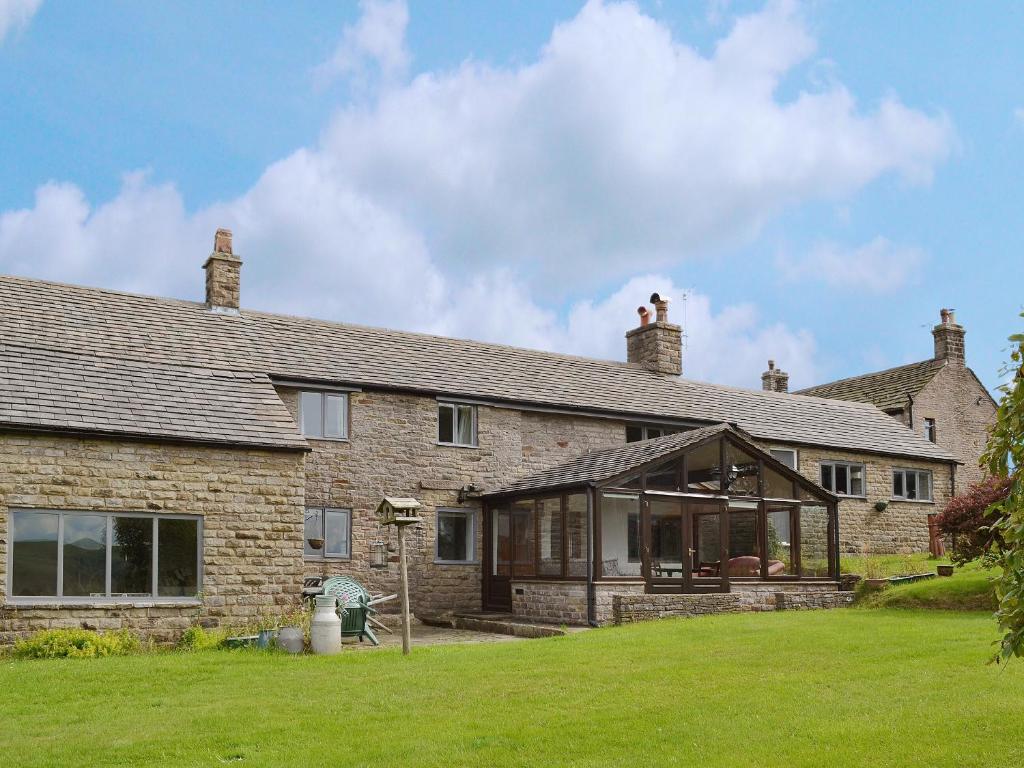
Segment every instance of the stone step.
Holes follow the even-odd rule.
[[[475,612],[458,612],[442,614],[422,615],[417,618],[426,625],[506,635],[525,638],[534,638],[562,636],[568,634],[564,628],[554,625],[525,621],[507,614]]]

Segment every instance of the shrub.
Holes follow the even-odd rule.
[[[994,504],[1007,498],[1012,482],[1010,477],[987,477],[983,481],[973,484],[963,493],[952,498],[937,518],[938,530],[951,541],[951,560],[959,566],[987,555],[993,555],[1003,547],[1003,541],[998,529],[993,527],[997,517],[991,508]]]
[[[207,630],[200,626],[196,625],[186,629],[176,644],[177,649],[183,651],[195,651],[216,649],[223,647],[227,634],[226,630],[220,629]]]
[[[14,646],[13,655],[18,658],[28,659],[55,658],[88,658],[129,655],[140,651],[141,645],[138,636],[127,630],[109,633],[98,633],[93,631],[77,629],[58,629],[42,631],[27,639],[19,641]]]

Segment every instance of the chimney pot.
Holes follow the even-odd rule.
[[[206,275],[206,304],[212,309],[230,312],[238,312],[240,305],[240,269],[242,262],[238,256],[233,254],[231,230],[218,228],[215,235],[213,251],[204,264]]]
[[[650,318],[650,313],[646,306],[641,306],[637,309],[640,319],[640,323],[641,327],[648,326]]]
[[[232,234],[231,230],[221,228],[216,230],[214,246],[214,253],[232,254]]]

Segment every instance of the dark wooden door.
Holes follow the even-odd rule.
[[[502,611],[511,611],[511,581],[513,562],[512,516],[508,508],[493,508],[488,510],[485,520],[484,541],[483,608],[487,610]]]

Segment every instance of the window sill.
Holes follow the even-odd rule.
[[[10,597],[2,605],[9,608],[23,608],[27,609],[40,608],[67,609],[105,609],[168,607],[189,608],[203,607],[202,599],[194,598],[85,598],[78,600],[66,598],[46,598]]]
[[[353,561],[351,556],[339,556],[319,557],[303,556],[304,563],[324,564],[325,563],[345,563]]]
[[[868,497],[865,495],[850,495],[832,492],[836,497],[840,499],[867,500]]]
[[[305,435],[301,435],[306,439],[311,441],[335,443],[347,443],[351,442],[350,437],[321,437]]]
[[[438,441],[435,444],[440,447],[466,448],[469,449],[478,449],[480,445],[451,443]]]
[[[480,560],[447,560],[433,559],[433,565],[452,566],[476,566],[480,565]]]
[[[911,499],[900,497],[891,497],[888,503],[903,503],[927,505],[934,505],[936,501],[932,500]]]

